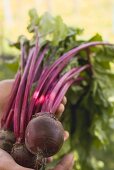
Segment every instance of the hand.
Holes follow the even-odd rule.
[[[31,170],[33,169],[25,168],[17,164],[9,154],[1,149],[0,150],[0,170]],[[14,80],[13,79],[11,80],[5,80],[0,82],[0,117],[1,119],[3,109],[4,109],[6,102],[7,104],[8,98],[8,97],[10,93]],[[64,156],[62,160],[60,162],[53,170],[70,170],[72,168],[73,164],[73,155],[69,154],[65,156]],[[62,114],[64,110],[64,105],[65,105],[67,101],[66,97],[64,97],[64,98],[58,109],[56,113],[57,117],[60,117]],[[66,140],[67,139],[69,135],[67,131],[65,131],[64,136],[64,140]]]

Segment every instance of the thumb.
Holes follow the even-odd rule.
[[[34,169],[25,168],[17,164],[11,156],[12,155],[10,155],[5,151],[1,149],[0,150],[0,170],[32,170]]]

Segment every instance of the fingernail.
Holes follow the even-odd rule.
[[[68,131],[64,131],[64,141],[65,141],[69,138],[69,134]]]

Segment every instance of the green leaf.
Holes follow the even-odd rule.
[[[36,9],[32,9],[29,11],[30,23],[27,28],[30,33],[35,31],[35,30],[39,23],[39,17],[37,13]]]
[[[39,26],[39,30],[38,30],[40,34],[40,35],[44,36],[42,35],[50,34],[50,33],[55,31],[55,21],[53,17],[47,12],[45,13],[44,14],[40,19]]]
[[[93,36],[93,37],[89,39],[90,42],[95,41],[103,41],[102,37],[98,32],[97,34]]]
[[[103,145],[108,143],[108,139],[105,132],[105,129],[103,129],[102,124],[102,123],[99,119],[99,118],[96,120],[95,120],[91,128],[91,132],[93,136],[93,133],[99,140],[102,145],[103,143]]]
[[[9,45],[12,47],[16,47],[18,49],[22,48],[21,47],[20,43],[21,45],[21,43],[27,46],[29,46],[29,40],[25,37],[27,36],[22,35],[21,34],[18,38],[17,42],[15,42],[9,41]]]
[[[59,16],[58,15],[55,19],[55,30],[53,34],[53,43],[54,45],[58,45],[58,43],[66,38],[68,34],[68,29],[66,25],[64,24],[62,18]]]

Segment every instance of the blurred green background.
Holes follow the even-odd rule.
[[[7,60],[7,61],[17,55],[18,57],[19,51],[14,48],[9,47],[8,42],[11,41],[15,42],[19,35],[23,34],[29,36],[28,32],[26,28],[29,22],[28,11],[33,8],[36,8],[39,15],[41,15],[46,11],[50,12],[53,16],[60,15],[66,24],[70,26],[75,26],[84,29],[84,34],[83,32],[82,38],[86,40],[92,36],[97,33],[101,34],[104,40],[114,43],[114,0],[76,0],[19,0],[0,0],[0,79],[3,79],[13,77],[18,64],[15,58],[13,63],[3,62],[3,60]],[[107,146],[98,150],[94,148],[91,154],[91,161],[94,166],[94,170],[114,170],[114,164],[113,160],[114,156],[114,137],[113,133],[114,127],[114,119],[110,119],[110,125],[113,130],[108,132],[110,137],[110,144]],[[75,151],[75,160],[77,161],[76,170],[80,170],[80,164],[78,162],[78,155]],[[96,160],[94,156],[98,157]],[[100,132],[100,133],[102,137],[102,132]],[[92,168],[87,170],[93,170]],[[68,144],[65,145],[68,147]],[[81,169],[82,170],[86,169]]]
[[[68,1],[62,0],[10,0],[0,0],[0,42],[1,46],[0,51],[3,52],[7,50],[11,51],[7,48],[7,39],[13,40],[15,41],[20,34],[24,34],[27,35],[26,27],[28,22],[28,10],[35,7],[40,15],[47,11],[54,15],[58,15],[62,16],[63,20],[69,25],[72,25],[77,27],[84,28],[84,35],[83,33],[84,38],[87,38],[98,32],[103,36],[104,40],[108,40],[112,42],[114,41],[114,1],[112,0],[84,0],[66,0]]]

